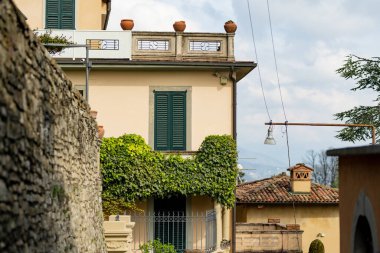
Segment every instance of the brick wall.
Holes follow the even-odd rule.
[[[97,135],[96,122],[90,117],[88,105],[73,88],[72,84],[36,39],[27,26],[24,19],[10,0],[0,0],[0,7],[0,252],[105,252],[101,206],[101,185],[98,154],[99,150],[99,141]]]

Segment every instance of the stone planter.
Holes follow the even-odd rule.
[[[185,21],[176,21],[173,25],[174,30],[177,32],[184,32],[185,28],[186,28],[186,24]]]
[[[120,23],[121,28],[124,30],[132,30],[134,26],[134,21],[131,19],[122,19]]]
[[[230,20],[226,22],[225,21],[224,28],[227,33],[235,33],[237,29],[237,27],[236,23],[235,23],[231,20]]]

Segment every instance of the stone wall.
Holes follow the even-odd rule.
[[[37,40],[27,26],[24,19],[10,0],[0,0],[0,7],[0,252],[105,252],[104,236],[102,227],[101,196],[101,185],[98,154],[99,150],[99,141],[97,135],[96,123],[89,114],[89,107],[78,92],[74,91],[71,83]]]
[[[291,224],[294,226],[284,226],[279,224],[259,223],[237,223],[236,228],[236,252],[241,253],[269,252],[273,253],[277,252],[302,253],[302,235],[303,231],[299,229],[299,225]]]

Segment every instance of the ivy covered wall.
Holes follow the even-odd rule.
[[[133,206],[135,201],[154,197],[168,197],[174,195],[183,195],[187,196],[204,195],[211,197],[221,204],[229,207],[233,206],[235,199],[234,192],[237,173],[237,156],[236,143],[230,135],[215,135],[206,137],[196,155],[191,158],[184,158],[177,154],[166,154],[152,150],[141,136],[130,134],[117,137],[104,138],[101,146],[100,159],[103,178],[103,207],[105,212],[115,212],[120,208]]]

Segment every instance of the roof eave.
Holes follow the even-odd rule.
[[[258,65],[253,62],[244,61],[226,62],[212,62],[172,61],[134,61],[127,59],[91,59],[92,65],[92,69],[185,69],[204,69],[221,70],[230,71],[232,68],[236,73],[236,80],[238,81],[242,79],[254,69]],[[79,59],[74,60],[66,58],[56,58],[57,63],[64,69],[76,69],[85,67],[82,61]]]

